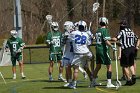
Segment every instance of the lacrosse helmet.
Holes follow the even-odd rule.
[[[104,26],[108,24],[108,19],[105,17],[100,17],[99,20],[99,24]]]
[[[59,27],[58,22],[52,22],[51,25],[52,30],[57,31],[58,31]]]
[[[87,26],[86,22],[81,20],[81,21],[78,22],[78,27],[79,31],[86,31],[87,30]]]
[[[73,22],[69,21],[66,21],[64,24],[64,30],[70,32],[74,30],[74,26]]]
[[[75,22],[74,25],[74,29],[77,30],[78,30],[78,22]]]
[[[15,30],[11,30],[10,33],[12,37],[17,38],[17,31]]]

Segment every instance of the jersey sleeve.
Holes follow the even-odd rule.
[[[122,31],[120,31],[116,37],[119,41],[120,40],[122,36]]]
[[[46,36],[46,41],[49,45],[51,41],[51,35],[49,31]]]
[[[25,43],[20,37],[19,40],[20,47],[24,47],[25,45]]]
[[[109,34],[107,29],[105,29],[102,34],[104,41],[109,40],[111,40],[111,38]]]

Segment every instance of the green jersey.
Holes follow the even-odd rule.
[[[108,30],[105,28],[99,28],[97,32],[96,33],[96,64],[101,64],[110,65],[111,64],[111,60],[108,51],[109,53],[108,49],[108,46],[106,44],[106,40],[110,40],[111,39],[108,33]]]
[[[108,32],[108,29],[104,28],[99,28],[97,32],[96,33],[96,49],[97,51],[106,50],[108,49],[108,47],[105,42],[107,41],[105,40],[110,40],[111,38]]]
[[[19,48],[24,46],[25,44],[21,38],[17,37],[17,38],[12,37],[8,39],[6,46],[7,47],[10,49],[11,55],[12,56],[16,53]],[[20,52],[20,54],[21,54],[21,53]]]
[[[47,37],[46,35],[46,40],[50,46],[50,52],[53,53],[62,53],[62,48],[61,50],[62,44],[61,46],[62,38],[62,33],[58,31],[51,31],[53,32],[48,32]],[[52,42],[53,42],[53,43],[52,44]]]

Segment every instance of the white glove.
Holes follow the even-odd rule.
[[[17,51],[17,53],[18,53],[22,52],[23,48],[24,47],[20,47]]]
[[[55,42],[54,39],[53,41],[52,39],[51,44],[53,44],[54,46]]]
[[[117,51],[117,48],[113,45],[110,47],[115,51]]]
[[[17,53],[19,53],[23,51],[19,48],[17,51]]]

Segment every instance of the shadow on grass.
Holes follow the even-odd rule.
[[[56,80],[51,81],[47,80],[31,80],[27,82],[62,82],[64,81]]]
[[[49,87],[45,87],[41,89],[72,89],[67,87],[61,86],[52,86],[54,87],[47,86]],[[77,88],[88,88],[88,86],[77,86]]]

